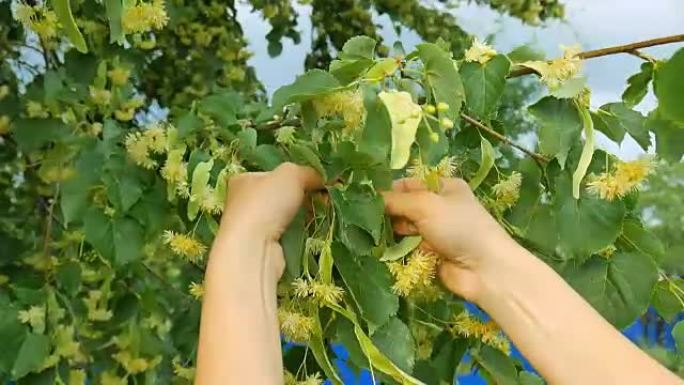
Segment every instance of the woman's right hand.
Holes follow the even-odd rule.
[[[395,181],[392,190],[383,193],[386,212],[392,217],[394,230],[399,235],[421,235],[426,243],[423,247],[429,248],[442,257],[442,263],[439,269],[439,275],[446,287],[453,292],[469,300],[477,302],[478,296],[487,280],[495,280],[497,273],[506,263],[501,260],[511,251],[520,247],[505,231],[477,200],[466,182],[460,179],[442,179],[442,188],[439,194],[428,191],[420,179],[408,178]]]

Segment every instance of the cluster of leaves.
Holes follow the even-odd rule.
[[[390,384],[451,383],[465,352],[490,382],[500,384],[539,384],[541,380],[508,355],[511,346],[495,325],[464,312],[462,302],[443,290],[433,278],[437,257],[414,250],[420,238],[395,239],[383,212],[382,192],[397,176],[414,175],[437,191],[437,177],[458,176],[467,180],[483,203],[512,235],[556,269],[616,327],[626,326],[652,303],[670,313],[682,310],[678,280],[659,268],[665,254],[662,244],[640,223],[636,185],[648,172],[649,162],[626,164],[592,146],[593,127],[619,143],[628,134],[646,148],[654,134],[659,157],[679,161],[683,155],[672,139],[683,127],[681,72],[684,66],[684,50],[666,61],[648,62],[630,81],[622,101],[589,111],[586,92],[576,79],[580,60],[573,52],[557,60],[519,63],[516,55],[505,56],[480,43],[467,44],[457,38],[422,44],[408,53],[399,44],[390,52],[378,52],[378,41],[363,35],[345,41],[328,70],[311,70],[276,92],[268,106],[250,68],[232,2],[61,1],[52,6],[41,5],[30,18],[9,19],[21,3],[0,3],[2,49],[12,53],[3,64],[0,81],[1,156],[0,257],[0,379],[25,383],[114,384],[141,383],[188,383],[192,381],[205,253],[217,229],[228,178],[240,172],[270,170],[287,160],[311,166],[327,179],[327,193],[312,197],[313,212],[301,212],[281,240],[288,267],[278,292],[282,333],[299,344],[285,351],[288,382],[327,377],[335,384],[342,383],[331,360],[330,343],[343,343],[355,368],[371,368],[381,382]],[[520,86],[506,78],[522,65],[537,70],[552,92],[532,105],[507,104],[508,111],[500,110],[501,98]],[[527,158],[509,150],[503,121],[519,119],[512,109],[529,116],[539,138],[538,150]],[[634,110],[652,81],[660,104],[647,118]],[[619,181],[623,189],[611,196],[604,194],[606,180]],[[23,46],[40,53],[38,66],[24,60]],[[59,22],[45,29],[45,14],[54,11]],[[16,79],[28,71],[35,72],[26,82]],[[266,12],[266,3],[254,2],[254,7]],[[153,117],[169,109],[162,120]]]

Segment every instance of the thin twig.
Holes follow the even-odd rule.
[[[582,59],[588,59],[612,55],[622,53],[632,54],[636,50],[649,47],[674,43],[680,42],[684,42],[684,34],[680,34],[637,42],[624,45],[603,48],[579,53],[577,56]],[[510,78],[522,76],[534,73],[533,69],[526,67],[511,72],[508,77]]]
[[[654,57],[650,55],[635,49],[636,50],[629,51],[628,53],[641,59],[647,61],[654,63],[658,60]]]
[[[48,208],[48,214],[46,217],[46,228],[44,236],[44,246],[43,250],[46,258],[49,258],[49,249],[51,240],[52,232],[52,228],[54,212],[54,208],[59,195],[61,185],[57,184],[52,199]]]
[[[476,119],[469,116],[461,112],[461,117],[469,123],[493,136],[498,140],[521,151],[531,157],[535,160],[542,163],[548,163],[549,159],[542,155],[531,151],[517,144],[507,137],[497,132],[493,129],[485,125]]]

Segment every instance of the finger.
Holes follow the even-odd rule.
[[[420,192],[410,192],[412,193],[388,191],[382,193],[385,204],[385,212],[389,215],[403,217],[411,221],[416,222],[423,218],[425,212],[435,196],[433,194],[426,191]]]
[[[471,190],[467,182],[462,179],[458,178],[441,178],[441,182],[442,188],[441,192],[444,194],[459,194],[465,192],[471,193]]]
[[[305,191],[313,191],[318,190],[324,187],[324,182],[322,178],[313,168],[294,164],[294,163],[287,162],[278,166],[273,172],[277,175],[281,175],[286,178],[294,178]]]
[[[412,235],[418,235],[418,230],[415,225],[411,222],[405,219],[400,218],[393,220],[392,227],[395,233],[399,235],[405,236]]]
[[[422,180],[418,178],[404,178],[393,181],[392,190],[398,192],[426,191],[427,188]]]

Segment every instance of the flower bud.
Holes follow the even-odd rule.
[[[439,102],[437,105],[437,111],[443,112],[449,110],[450,107],[449,104],[448,104],[444,102]]]
[[[434,114],[436,111],[436,109],[434,105],[425,105],[424,108],[425,112],[429,114]]]
[[[445,130],[448,130],[453,128],[454,126],[454,124],[452,120],[446,117],[441,119],[440,123]]]
[[[431,133],[430,134],[430,139],[432,142],[437,143],[439,140],[439,135],[437,133],[433,132]]]

